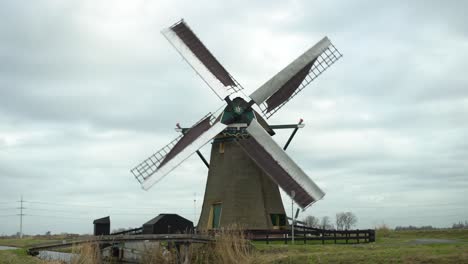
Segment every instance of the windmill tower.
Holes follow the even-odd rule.
[[[326,36],[247,97],[243,94],[242,87],[217,60],[182,19],[162,33],[187,62],[226,105],[221,114],[215,115],[210,113],[190,128],[178,128],[180,135],[170,143],[135,167],[131,171],[146,191],[194,153],[198,154],[209,168],[208,176],[201,215],[198,225],[198,229],[211,229],[236,224],[248,229],[273,229],[287,226],[286,216],[278,186],[288,194],[295,193],[292,198],[300,207],[304,209],[323,197],[324,193],[283,150],[271,137],[275,134],[274,130],[282,128],[295,128],[293,135],[302,124],[273,126],[264,121],[275,113],[285,104],[342,56]],[[206,161],[198,150],[212,140],[210,164]]]

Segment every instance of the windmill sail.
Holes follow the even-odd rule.
[[[190,128],[185,134],[180,136],[160,150],[142,162],[133,169],[131,171],[135,177],[142,185],[143,189],[148,190],[153,185],[160,180],[184,161],[218,134],[226,128],[226,125],[219,122],[211,123],[214,117],[210,114]]]
[[[271,116],[298,93],[303,89],[342,56],[340,52],[336,49],[327,37],[324,38],[291,63],[251,94],[250,97],[260,107],[267,118]]]
[[[229,73],[206,47],[185,22],[183,19],[162,32],[167,39],[187,62],[205,82],[218,96],[222,100],[227,96],[241,90],[242,87]]]
[[[294,191],[295,195],[293,199],[302,209],[307,207],[316,201],[321,199],[325,194],[304,172],[283,150],[262,127],[254,118],[246,130],[250,135],[250,137],[238,141],[239,145],[262,170],[267,174],[289,195]]]

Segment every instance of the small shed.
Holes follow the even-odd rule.
[[[176,214],[161,214],[157,216],[144,224],[143,225],[143,234],[170,234],[179,233],[183,234],[192,232],[194,227],[193,222]]]
[[[109,235],[110,233],[110,218],[111,217],[107,216],[93,221],[94,227],[94,235],[96,236],[105,235]]]

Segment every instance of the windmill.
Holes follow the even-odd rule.
[[[173,170],[194,153],[197,153],[209,169],[202,210],[198,225],[198,229],[209,229],[236,224],[241,225],[247,229],[273,229],[287,226],[285,213],[278,186],[282,188],[303,210],[326,195],[285,152],[290,139],[283,150],[272,138],[275,129],[284,128],[295,128],[293,135],[304,124],[271,126],[266,121],[283,106],[342,56],[326,36],[248,96],[243,93],[243,88],[212,54],[183,19],[161,32],[187,62],[213,91],[226,105],[220,114],[209,113],[189,128],[183,128],[178,125],[177,131],[181,132],[179,136],[131,170],[136,179],[141,183],[143,189],[147,190]],[[212,141],[210,164],[205,160],[198,149]]]

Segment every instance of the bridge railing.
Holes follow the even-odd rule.
[[[143,228],[141,227],[139,228],[135,228],[131,229],[118,232],[115,232],[109,235],[135,235],[142,234]]]

